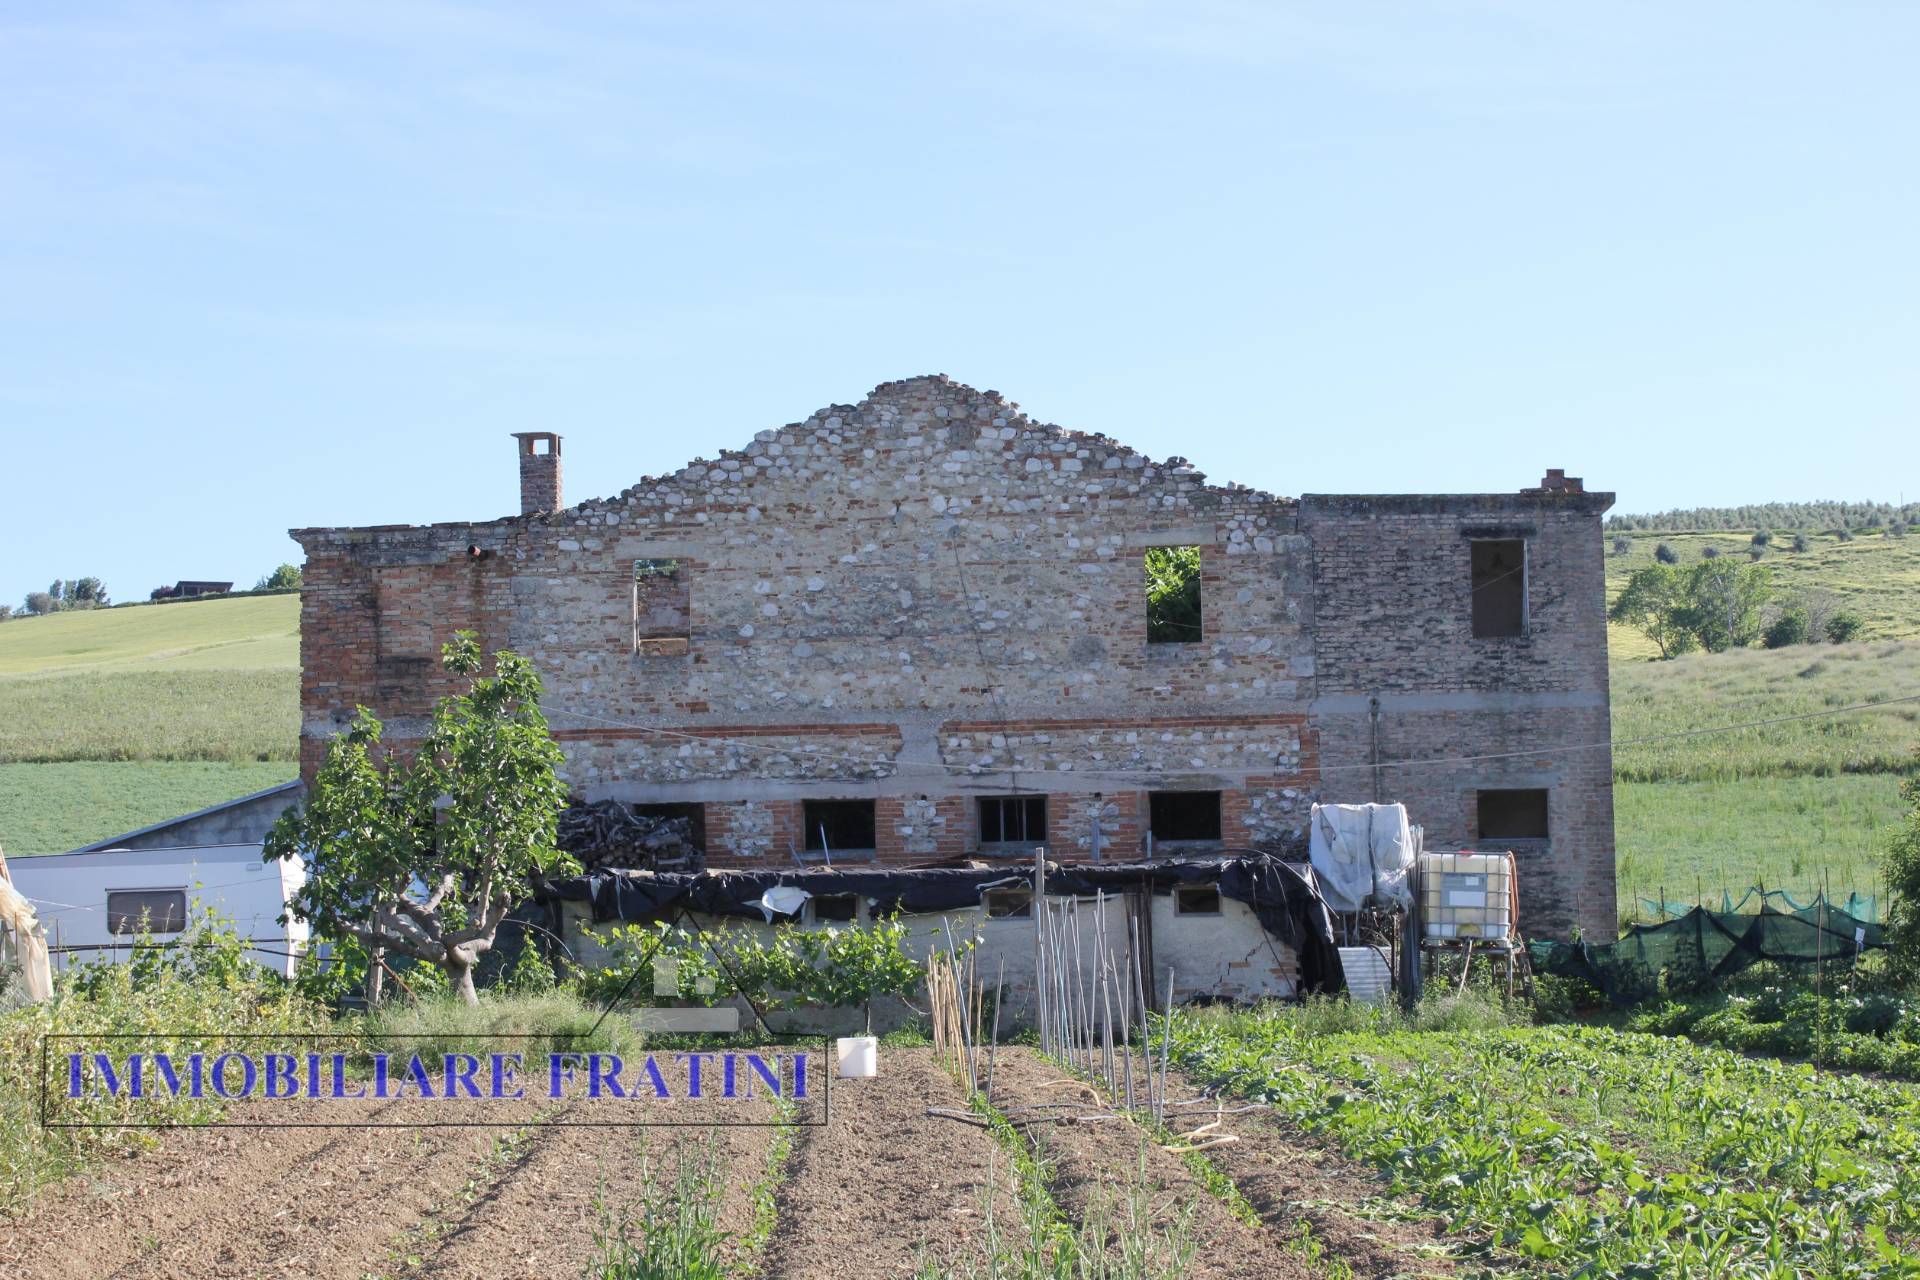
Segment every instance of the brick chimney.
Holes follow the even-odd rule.
[[[521,512],[522,516],[555,512],[562,508],[561,436],[548,432],[511,433],[518,442]]]
[[[1579,494],[1584,492],[1583,479],[1579,477],[1568,477],[1563,469],[1548,469],[1540,485],[1534,492]]]

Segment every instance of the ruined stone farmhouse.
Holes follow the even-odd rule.
[[[892,383],[607,498],[566,505],[558,434],[517,435],[521,513],[478,523],[294,530],[307,555],[303,604],[302,772],[310,779],[328,740],[365,704],[403,744],[448,685],[438,650],[460,628],[537,663],[573,790],[690,816],[712,867],[923,863],[1049,850],[1061,860],[1133,860],[1156,853],[1302,847],[1312,801],[1404,801],[1431,848],[1514,849],[1527,932],[1608,931],[1616,917],[1601,517],[1613,498],[1553,471],[1536,487],[1506,493],[1281,497],[1208,479],[1181,459],[1152,460],[1107,437],[1035,422],[1002,396],[934,376]],[[1144,557],[1163,546],[1199,549],[1199,620],[1184,634],[1150,633]]]

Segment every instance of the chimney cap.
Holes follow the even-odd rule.
[[[561,451],[561,436],[555,432],[510,432],[514,439],[521,441],[521,453],[526,454],[536,454],[535,444],[542,441],[549,442],[550,448],[544,452],[558,456]]]

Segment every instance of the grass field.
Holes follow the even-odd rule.
[[[1920,534],[1894,539],[1878,532],[1860,533],[1845,543],[1826,533],[1807,533],[1808,551],[1790,551],[1793,533],[1774,530],[1774,541],[1760,561],[1771,568],[1775,587],[1788,592],[1819,589],[1833,593],[1843,606],[1860,614],[1867,624],[1866,634],[1875,638],[1920,637]],[[1664,541],[1678,554],[1681,566],[1697,563],[1707,545],[1745,560],[1752,533],[1748,532],[1634,533],[1629,553],[1617,556],[1610,553],[1613,534],[1609,534],[1606,570],[1609,601],[1617,595],[1634,569],[1653,563],[1657,546]],[[1610,625],[1610,649],[1616,663],[1657,657],[1657,648],[1637,630]]]
[[[60,675],[107,670],[140,671],[219,670],[298,670],[298,594],[207,600],[56,614],[45,618],[17,618],[0,625],[0,676]]]
[[[0,626],[0,846],[15,854],[63,850],[249,793],[294,776],[298,725],[298,596],[276,595],[101,610],[11,620]]]
[[[257,791],[292,778],[298,769],[291,762],[243,763],[171,761],[0,764],[0,845],[10,855],[63,851]]]

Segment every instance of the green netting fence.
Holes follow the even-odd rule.
[[[1813,901],[1802,903],[1785,890],[1754,888],[1748,890],[1737,903],[1732,899],[1730,891],[1723,890],[1717,910],[1719,914],[1742,914],[1759,910],[1753,903],[1758,899],[1779,909],[1797,912],[1812,910],[1821,899],[1817,894]],[[1708,906],[1708,902],[1678,901],[1640,897],[1636,899],[1641,915],[1663,921],[1682,916],[1697,906]],[[1848,893],[1844,903],[1835,899],[1835,910],[1848,914],[1861,921],[1872,922],[1879,920],[1877,895]]]
[[[1825,964],[1852,965],[1865,951],[1886,947],[1884,927],[1874,918],[1874,899],[1850,893],[1843,908],[1820,895],[1805,904],[1778,890],[1752,890],[1726,911],[1673,903],[1679,910],[1660,922],[1634,925],[1617,942],[1601,944],[1581,942],[1532,942],[1528,948],[1534,972],[1583,979],[1602,990],[1616,1005],[1629,1005],[1665,990],[1675,992],[1702,990],[1763,961],[1810,965]]]

